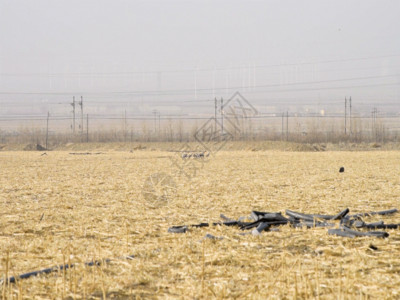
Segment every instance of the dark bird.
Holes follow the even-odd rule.
[[[341,173],[345,172],[344,171],[344,167],[341,167],[339,171]]]

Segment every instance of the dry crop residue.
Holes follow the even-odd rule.
[[[320,152],[242,151],[220,152],[202,167],[191,180],[179,176],[168,158],[175,153],[153,151],[117,152],[111,151],[96,155],[70,155],[66,152],[54,151],[43,157],[37,152],[0,152],[0,222],[1,278],[66,263],[75,263],[76,267],[66,271],[35,277],[9,285],[3,283],[0,292],[3,297],[19,296],[46,298],[56,297],[97,298],[122,298],[134,295],[149,298],[220,298],[224,297],[271,298],[324,298],[328,299],[366,297],[379,299],[400,297],[400,230],[388,230],[390,235],[388,239],[362,238],[349,239],[328,235],[326,228],[298,229],[283,225],[278,232],[263,232],[261,236],[240,236],[237,228],[219,226],[204,228],[194,228],[185,234],[173,234],[166,232],[169,226],[220,221],[220,213],[235,218],[248,215],[251,210],[278,212],[287,209],[309,213],[333,214],[349,206],[352,213],[395,208],[400,208],[400,152]],[[176,183],[177,191],[170,203],[153,208],[142,196],[142,185],[148,177],[161,170],[171,175]],[[83,262],[110,257],[112,262],[96,267],[85,266]],[[383,218],[388,223],[398,223],[400,218],[399,214]],[[225,238],[221,240],[202,239],[206,233]],[[136,255],[134,260],[117,259],[130,254]],[[345,166],[345,173],[338,172],[340,166]],[[371,217],[371,222],[383,217]]]

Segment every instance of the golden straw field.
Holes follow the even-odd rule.
[[[170,159],[180,160],[179,153],[147,149],[130,151],[102,150],[88,151],[92,155],[73,155],[68,151],[48,151],[47,155],[34,151],[0,151],[0,247],[1,253],[0,278],[64,264],[76,264],[73,268],[10,283],[3,282],[0,289],[2,299],[123,299],[147,298],[194,299],[226,298],[237,299],[400,299],[400,230],[387,230],[391,236],[385,239],[369,237],[347,238],[329,235],[326,228],[299,229],[284,225],[277,231],[263,232],[260,236],[239,235],[242,231],[236,227],[217,226],[194,228],[183,234],[166,232],[170,226],[221,221],[220,213],[237,220],[240,216],[249,216],[252,210],[284,213],[286,209],[307,213],[335,214],[347,207],[351,213],[366,212],[400,207],[400,151],[347,151],[301,152],[271,150],[265,151],[221,151],[207,158],[203,164],[198,164],[196,174],[190,178],[184,177]],[[150,175],[161,172],[170,175],[177,188],[155,203],[144,197],[143,186]],[[387,223],[400,223],[400,213],[392,215],[364,218],[369,222],[383,220]],[[84,263],[105,258],[112,260],[97,266],[85,266]],[[208,233],[224,239],[202,239]],[[345,173],[339,173],[340,166],[345,166]],[[124,259],[129,255],[135,255],[133,260]]]

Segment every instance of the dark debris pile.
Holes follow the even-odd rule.
[[[375,215],[387,215],[397,213],[398,209],[393,209],[375,212],[363,213],[349,215],[350,210],[348,208],[334,215],[306,214],[288,210],[285,211],[287,216],[283,216],[280,212],[268,212],[252,211],[250,217],[251,222],[245,222],[246,217],[242,217],[237,220],[232,219],[222,214],[220,215],[224,222],[192,224],[194,225],[172,226],[167,231],[171,233],[186,233],[192,227],[207,227],[211,225],[215,226],[219,225],[239,227],[242,230],[251,230],[244,233],[239,233],[242,235],[250,234],[255,235],[259,235],[264,231],[275,231],[277,226],[288,225],[294,227],[305,227],[309,228],[320,227],[335,227],[336,223],[332,221],[340,221],[338,228],[332,228],[328,229],[328,234],[352,238],[362,236],[368,236],[384,238],[390,235],[385,231],[374,231],[377,229],[396,229],[400,227],[400,223],[396,224],[386,224],[382,221],[371,223],[367,223],[362,219]]]

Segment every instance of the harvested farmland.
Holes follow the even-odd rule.
[[[81,151],[83,152],[49,151],[46,156],[39,152],[0,152],[0,216],[1,278],[16,278],[15,284],[4,279],[0,288],[2,298],[66,298],[89,299],[142,297],[147,298],[250,298],[254,299],[309,298],[335,299],[340,298],[369,298],[390,299],[400,297],[400,229],[383,229],[390,235],[384,239],[371,236],[347,237],[329,234],[326,227],[293,226],[290,222],[253,234],[234,226],[211,225],[225,221],[220,215],[250,223],[252,211],[281,213],[284,217],[286,210],[307,214],[335,215],[349,207],[351,215],[400,208],[400,156],[398,151],[339,152],[221,151],[208,157],[184,159],[180,153],[144,150],[130,151]],[[400,213],[362,216],[364,223],[400,224]],[[70,266],[20,280],[17,275],[54,266]],[[210,226],[191,227],[184,233],[168,232],[168,228],[209,222]],[[340,220],[330,220],[334,225],[328,229],[340,229]],[[346,172],[338,172],[342,166]]]

